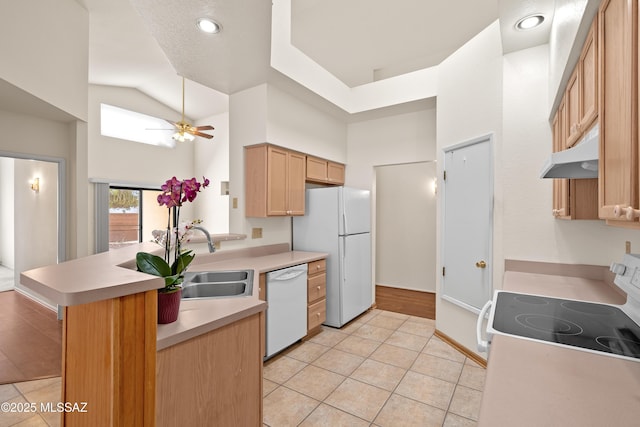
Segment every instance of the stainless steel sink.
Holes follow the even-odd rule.
[[[246,281],[251,271],[243,270],[237,271],[221,271],[203,272],[185,273],[185,282],[198,283],[216,283],[223,282],[242,281]]]
[[[252,294],[253,276],[253,270],[237,270],[233,271],[215,271],[186,273],[183,284],[182,299],[191,299],[218,298],[248,296]]]

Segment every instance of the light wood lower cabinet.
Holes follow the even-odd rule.
[[[307,336],[311,336],[320,331],[320,326],[326,319],[326,259],[322,259],[308,264],[308,290],[307,294],[308,306],[308,313]]]
[[[208,425],[231,426],[261,426],[263,421],[262,404],[262,380],[261,325],[260,314],[255,314],[210,332],[157,352],[157,399],[156,418],[158,426],[201,426]]]
[[[74,411],[61,413],[61,424],[67,426],[119,426],[124,425],[155,426],[155,411],[156,397],[155,392],[157,309],[157,291],[153,290],[146,292],[64,308],[63,333],[62,402],[81,404],[86,401],[86,412]]]

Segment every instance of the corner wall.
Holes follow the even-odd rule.
[[[502,124],[502,93],[503,89],[502,50],[499,23],[497,20],[440,64],[438,77],[437,131],[438,177],[442,176],[444,163],[443,148],[490,133],[494,133],[494,165],[501,166]],[[437,275],[436,328],[470,350],[475,350],[475,323],[478,315],[441,299],[441,276]],[[501,237],[502,231],[500,220],[496,217],[494,225],[493,260],[495,264],[493,284],[501,282],[500,268],[502,257]],[[441,271],[442,263],[442,195],[440,191],[438,199],[437,227],[438,255],[436,272]],[[494,210],[500,210],[503,202],[501,194],[501,183],[502,177],[499,169],[494,172]]]

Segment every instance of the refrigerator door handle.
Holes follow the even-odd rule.
[[[343,234],[345,235],[349,234],[348,231],[347,226],[347,222],[346,215],[343,211],[342,215],[343,225]]]
[[[342,239],[343,241],[343,252],[342,256],[343,260],[342,259],[344,267],[346,261],[347,245],[347,239],[343,237]],[[347,281],[346,276],[346,268],[343,268],[343,281],[345,282]]]

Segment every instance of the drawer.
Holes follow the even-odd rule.
[[[320,260],[319,260],[308,263],[308,275],[313,275],[317,273],[324,272],[326,271],[326,259],[322,259]]]
[[[321,298],[325,298],[326,294],[326,273],[322,273],[314,276],[309,276],[308,281],[308,302],[313,302]]]
[[[311,330],[321,325],[326,319],[326,300],[324,299],[308,306],[308,322],[307,329]]]

